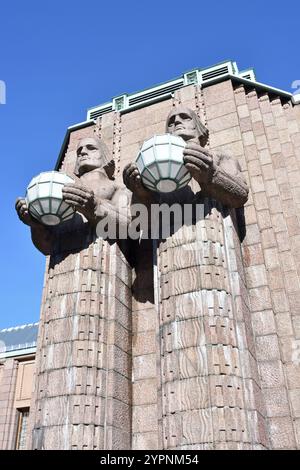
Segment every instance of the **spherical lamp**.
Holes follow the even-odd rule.
[[[75,213],[74,209],[63,201],[62,192],[62,188],[67,184],[74,183],[73,179],[64,173],[55,171],[44,172],[32,179],[27,189],[26,198],[28,209],[31,215],[43,224],[52,226],[57,225],[62,222],[71,219]]]
[[[149,190],[166,193],[182,188],[189,183],[191,176],[185,167],[183,161],[183,151],[185,147],[185,142],[181,137],[168,134],[162,135],[156,135],[144,142],[136,161],[137,166],[140,172],[143,183]]]

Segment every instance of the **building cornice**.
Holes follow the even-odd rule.
[[[175,91],[192,84],[195,84],[205,88],[230,79],[233,83],[243,85],[247,88],[255,89],[290,102],[295,105],[300,102],[293,94],[257,81],[253,68],[239,72],[236,63],[231,61],[218,63],[212,67],[201,69],[196,69],[186,72],[180,77],[143,90],[132,94],[124,94],[113,98],[112,101],[88,109],[86,121],[68,127],[54,170],[59,170],[67,149],[71,132],[93,125],[98,117],[111,112],[118,112],[122,114],[128,113],[141,108],[170,98],[174,95]]]

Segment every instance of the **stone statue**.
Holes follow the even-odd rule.
[[[246,432],[244,415],[250,423],[252,415],[246,399],[247,377],[242,377],[241,362],[237,345],[244,351],[244,314],[237,301],[241,288],[238,274],[240,254],[240,244],[234,224],[234,208],[242,207],[249,194],[237,160],[205,149],[209,132],[194,112],[182,106],[172,108],[167,118],[166,131],[185,139],[184,164],[193,177],[190,184],[173,193],[159,194],[145,188],[135,162],[126,166],[123,173],[124,189],[114,182],[114,165],[104,144],[97,137],[85,138],[78,142],[74,183],[63,188],[63,199],[77,210],[73,219],[54,227],[45,227],[30,216],[24,199],[17,199],[16,210],[21,220],[30,227],[34,244],[43,253],[49,256],[41,313],[34,396],[31,409],[31,448],[37,449],[129,449],[132,445],[132,370],[133,356],[132,329],[133,321],[139,321],[139,305],[154,306],[157,337],[157,398],[159,406],[160,449],[202,449],[214,441],[222,443],[224,426],[219,403],[219,388],[223,387],[230,396],[230,408],[234,422],[228,420],[226,432],[237,430],[241,443]],[[127,240],[105,239],[94,230],[106,219],[126,228],[130,221],[128,189],[132,192],[132,200],[146,205],[178,202],[204,206],[204,215],[174,231],[166,238],[138,240],[135,244]],[[127,250],[134,253],[133,263],[128,262]],[[141,369],[147,367],[147,362],[141,361]]]
[[[239,163],[234,159],[228,156],[222,154],[214,153],[204,148],[208,137],[208,131],[194,111],[180,105],[173,108],[167,117],[166,128],[166,132],[182,137],[187,143],[184,152],[184,164],[191,174],[195,181],[199,183],[202,195],[210,197],[220,202],[226,206],[234,208],[242,207],[248,199],[248,188],[242,176]],[[155,196],[152,192],[143,186],[139,172],[135,163],[130,163],[125,167],[123,175],[125,185],[142,201],[153,200]]]
[[[90,226],[95,227],[99,221],[105,217],[113,220],[118,224],[127,224],[126,206],[121,214],[120,210],[121,204],[118,202],[121,196],[127,197],[126,192],[114,183],[114,171],[115,167],[114,162],[110,157],[106,145],[97,137],[89,137],[79,141],[77,147],[77,159],[74,173],[76,179],[75,183],[66,185],[63,189],[63,198],[66,203],[74,207],[78,214],[80,214],[82,220],[88,222]],[[20,220],[31,228],[32,239],[34,244],[43,254],[48,255],[52,253],[55,243],[55,238],[61,230],[60,226],[54,228],[43,225],[29,213],[25,199],[18,198],[16,204],[16,209]],[[67,222],[68,226],[74,222]]]
[[[174,203],[189,204],[194,210],[202,206],[203,212],[170,233],[152,240],[152,256],[147,265],[154,264],[153,278],[159,347],[158,359],[159,367],[157,391],[160,398],[161,439],[160,446],[165,449],[198,449],[213,448],[210,442],[218,443],[223,439],[220,429],[228,434],[237,428],[240,437],[247,434],[243,417],[252,420],[247,399],[238,401],[235,384],[239,381],[238,390],[246,390],[248,385],[241,381],[241,362],[244,356],[239,356],[237,344],[244,350],[247,342],[241,333],[240,324],[245,321],[238,302],[242,287],[240,283],[241,250],[236,221],[236,215],[232,208],[240,208],[247,201],[248,190],[237,161],[229,156],[213,152],[205,148],[209,132],[194,112],[183,106],[175,106],[167,117],[166,132],[182,137],[186,141],[184,164],[193,177],[190,183],[179,190],[169,193],[154,193],[143,187],[140,174],[134,162],[126,166],[123,173],[124,183],[133,193],[133,198],[152,206],[156,203],[171,208]],[[224,396],[230,393],[230,406],[235,409],[232,421],[224,422],[219,397],[220,390],[224,390]],[[146,263],[144,259],[140,268],[142,274]]]
[[[98,221],[113,222],[119,227],[128,223],[126,203],[128,190],[117,185],[114,179],[114,164],[105,145],[95,136],[78,141],[76,165],[73,177],[76,182],[63,187],[63,200],[77,210],[72,219],[53,227],[42,225],[30,215],[24,199],[17,199],[16,208],[20,220],[30,227],[34,244],[43,254],[48,255],[39,329],[39,339],[36,358],[36,378],[31,410],[31,418],[28,447],[34,449],[106,449],[115,448],[115,441],[122,449],[130,447],[129,391],[131,382],[130,347],[131,325],[131,267],[125,254],[127,242],[101,236],[98,230]],[[125,365],[120,372],[119,362]]]

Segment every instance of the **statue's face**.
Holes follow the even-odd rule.
[[[200,137],[194,121],[193,117],[188,109],[181,106],[178,106],[169,114],[167,122],[167,127],[170,134],[176,135],[182,137],[185,141],[193,139]]]
[[[94,169],[102,168],[105,164],[99,144],[98,140],[91,138],[85,138],[80,140],[77,147],[77,166],[79,175],[83,174]]]

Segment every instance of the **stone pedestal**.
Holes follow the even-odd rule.
[[[71,237],[61,236],[60,254],[51,256],[47,273],[41,315],[32,421],[32,441],[29,446],[33,449],[129,449],[131,443],[131,268],[117,243],[110,243],[94,236],[90,230],[81,231]]]
[[[160,425],[162,438],[160,448],[169,449],[232,449],[265,448],[267,444],[260,391],[250,326],[247,295],[241,257],[240,243],[236,229],[228,211],[210,200],[204,198],[204,218],[189,226],[184,226],[166,240],[160,243],[157,250],[157,272],[159,288],[158,308],[159,318],[160,365],[161,384],[159,394],[161,405]]]

